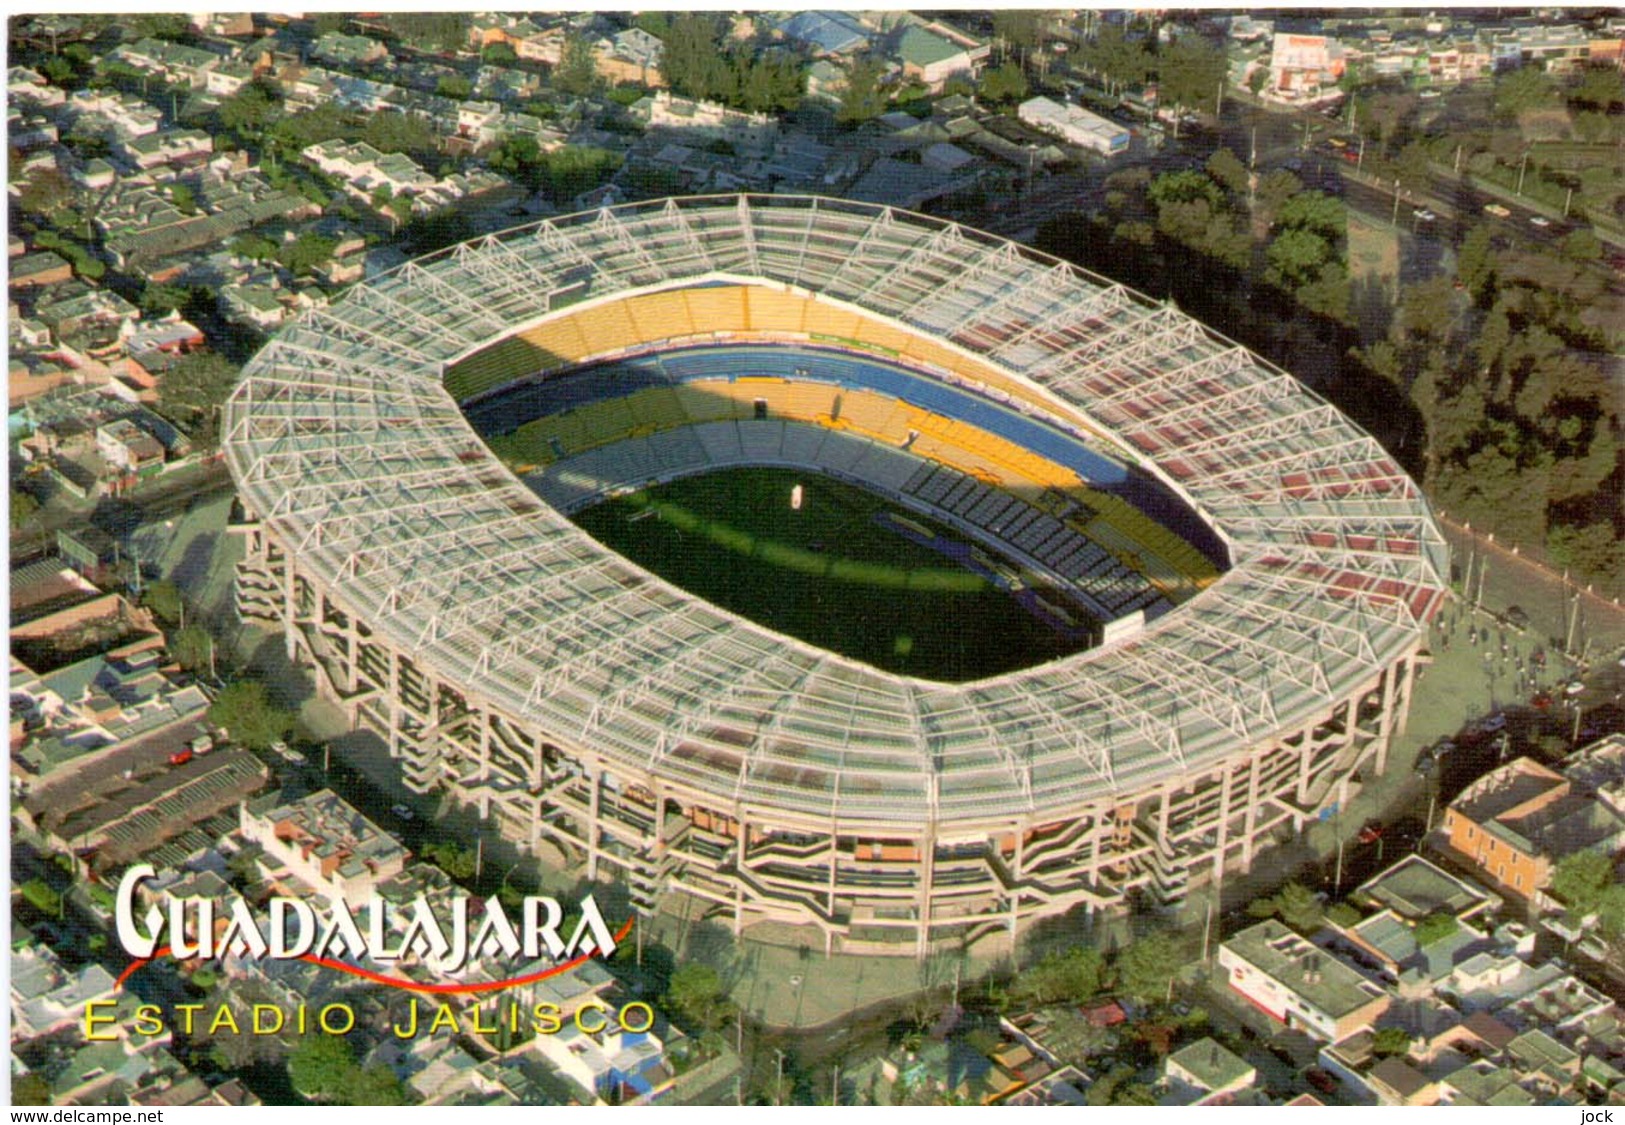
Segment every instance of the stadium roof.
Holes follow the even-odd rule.
[[[1177,311],[1069,265],[984,233],[890,208],[811,197],[724,196],[662,201],[573,215],[474,241],[376,278],[287,325],[250,363],[225,412],[226,453],[242,494],[314,580],[412,660],[507,714],[603,760],[710,794],[720,807],[763,807],[846,824],[967,822],[1074,809],[1094,795],[1138,792],[1161,778],[1196,775],[1238,750],[1316,720],[1411,648],[1445,588],[1446,547],[1418,489],[1377,443],[1291,377]],[[778,286],[841,302],[982,359],[1101,433],[1179,493],[1225,537],[1234,567],[1204,592],[1129,640],[988,680],[950,686],[884,673],[733,616],[634,566],[546,506],[486,450],[441,382],[445,366],[517,331],[595,300],[719,280]]]

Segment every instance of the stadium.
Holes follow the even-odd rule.
[[[224,412],[225,453],[239,493],[238,611],[282,629],[289,656],[313,667],[321,690],[386,740],[408,786],[470,804],[522,847],[559,853],[594,877],[621,880],[644,909],[684,897],[693,913],[836,950],[920,955],[947,945],[1012,942],[1036,921],[1073,910],[1175,905],[1327,817],[1385,765],[1448,574],[1447,548],[1419,490],[1377,443],[1286,373],[1166,305],[1007,240],[891,208],[809,196],[679,198],[573,215],[470,242],[369,280],[287,326],[251,361]],[[660,577],[595,539],[569,518],[653,486],[746,467],[853,486],[884,501],[892,528],[955,556],[1079,638],[1074,652],[963,680],[886,669],[766,627]]]

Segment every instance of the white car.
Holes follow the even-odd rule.
[[[1585,686],[1582,681],[1576,680],[1569,683],[1564,690],[1565,695],[1573,697],[1580,694],[1585,690]]]
[[[1424,222],[1432,222],[1437,218],[1436,214],[1429,209],[1425,208],[1413,210],[1413,216],[1418,220]]]
[[[1551,226],[1551,221],[1543,216],[1535,215],[1529,219],[1530,224],[1539,228],[1545,228]]]

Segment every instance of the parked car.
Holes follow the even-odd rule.
[[[171,753],[168,758],[169,765],[174,766],[184,765],[193,759],[193,751],[188,747]]]
[[[411,821],[415,820],[415,815],[412,810],[403,804],[396,804],[391,806],[390,812],[403,821]]]
[[[1436,214],[1426,207],[1413,210],[1413,215],[1418,221],[1425,222],[1432,222],[1437,218]]]
[[[1499,204],[1486,204],[1483,209],[1486,213],[1499,218],[1505,218],[1509,217],[1511,213],[1509,209]]]
[[[1543,691],[1539,691],[1530,700],[1531,706],[1538,710],[1544,711],[1549,709],[1553,702],[1553,697],[1549,692]]]
[[[1539,228],[1546,228],[1551,226],[1551,221],[1543,216],[1536,215],[1529,218],[1530,224]]]

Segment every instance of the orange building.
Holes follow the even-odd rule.
[[[1469,786],[1447,809],[1444,823],[1450,848],[1488,882],[1519,897],[1529,899],[1548,885],[1555,861],[1575,851],[1600,847],[1614,852],[1625,839],[1625,818],[1593,797],[1575,793],[1569,779],[1528,758],[1519,758],[1502,766]]]

